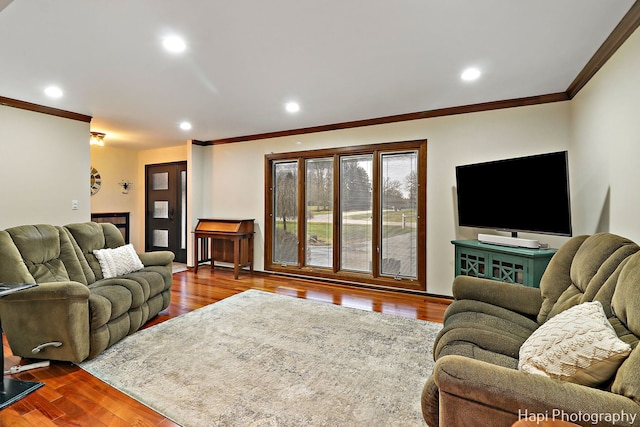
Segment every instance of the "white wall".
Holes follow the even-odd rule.
[[[130,237],[138,234],[139,225],[138,199],[136,190],[142,185],[144,188],[144,182],[137,181],[137,173],[138,151],[126,149],[110,147],[107,139],[106,146],[91,146],[91,164],[101,174],[102,184],[100,190],[95,194],[91,196],[91,213],[118,212],[130,212]],[[124,181],[133,182],[128,194],[122,194],[122,188],[118,183]]]
[[[134,185],[133,189],[135,193],[136,201],[136,232],[132,234],[131,241],[138,251],[144,251],[145,245],[145,166],[147,165],[183,161],[187,161],[187,144],[184,145],[157,149],[138,151],[136,171]]]
[[[0,105],[0,229],[23,224],[45,223],[59,225],[90,220],[90,172],[89,123],[44,114]],[[78,210],[71,210],[72,200],[78,200]]]
[[[211,175],[209,170],[205,172],[204,167],[205,156],[203,154],[204,147],[198,145],[194,145],[189,140],[187,150],[187,211],[188,209],[187,229],[189,232],[187,240],[187,264],[191,266],[196,265],[193,256],[193,234],[190,232],[195,229],[199,217],[205,217],[205,204],[210,205],[209,200],[205,201],[205,197],[203,181],[202,177]]]
[[[455,166],[460,164],[568,149],[570,139],[570,102],[557,103],[500,110],[318,133],[206,147],[200,151],[204,158],[203,189],[206,201],[203,207],[203,216],[255,218],[257,227],[255,245],[256,270],[263,270],[264,244],[264,154],[273,153],[420,139],[427,139],[427,291],[434,294],[451,295],[451,284],[453,277],[453,248],[450,241],[459,238],[476,238],[477,230],[457,227],[454,206]],[[567,238],[537,236],[557,247]]]
[[[91,212],[130,212],[130,241],[140,253],[145,250],[145,166],[151,164],[178,162],[187,160],[187,145],[147,150],[133,150],[108,146],[108,136],[103,147],[95,146],[91,148],[91,163],[100,172],[102,180],[102,187],[98,193],[91,197]],[[117,184],[125,180],[133,183],[128,194],[122,194],[122,188]]]
[[[640,81],[637,76],[640,72],[640,32],[636,31],[571,102],[572,108],[572,138],[571,149],[578,163],[577,180],[580,185],[574,205],[575,217],[581,231],[588,234],[599,231],[609,231],[622,235],[640,243],[640,228],[637,221],[640,216],[640,198],[637,193],[640,180]]]

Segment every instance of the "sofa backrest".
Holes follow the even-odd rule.
[[[37,283],[30,273],[18,249],[11,238],[10,234],[3,229],[0,233],[0,283]]]
[[[8,258],[0,273],[0,281],[36,283],[72,281],[88,284],[83,268],[72,241],[63,228],[50,225],[25,225],[9,228],[3,232],[2,247],[3,259],[6,253]],[[7,237],[13,245],[12,249]]]
[[[97,259],[93,253],[94,250],[109,248],[115,248],[125,244],[124,239],[122,235],[115,225],[108,223],[101,223],[88,222],[84,223],[69,224],[64,227],[70,234],[75,242],[79,251],[87,262],[88,270],[86,274],[89,284],[103,278],[102,269]]]
[[[589,301],[601,301],[607,315],[611,314],[611,300],[616,284],[621,265],[625,259],[639,251],[640,247],[630,240],[610,233],[600,233],[589,236],[578,236],[573,238],[560,248],[549,264],[540,282],[540,286],[543,303],[537,318],[539,325],[555,315],[575,305]]]
[[[639,344],[640,330],[640,252],[628,259],[620,273],[611,302],[612,315],[609,320],[620,338],[631,345],[633,350],[617,371],[611,386],[611,391],[628,397],[640,404],[640,348]]]

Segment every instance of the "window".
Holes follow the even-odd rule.
[[[340,233],[341,239],[340,252],[341,268],[344,270],[371,273],[372,269],[373,210],[372,167],[372,155],[340,156]]]
[[[298,238],[297,234],[298,226],[297,222],[298,210],[298,193],[297,189],[298,173],[297,162],[280,162],[274,164],[273,171],[274,193],[274,220],[272,227],[274,231],[273,250],[273,258],[274,262],[284,265],[291,264],[297,264],[298,260]]]
[[[406,152],[404,153],[381,154],[381,180],[382,184],[381,201],[382,212],[381,225],[381,274],[396,277],[417,277],[417,261],[418,224],[417,211],[418,203],[417,152]]]
[[[265,269],[279,272],[390,287],[426,291],[426,141],[405,142],[267,155],[266,160]]]
[[[306,216],[305,263],[307,266],[333,268],[333,158],[328,158],[306,159],[306,168],[305,198]]]

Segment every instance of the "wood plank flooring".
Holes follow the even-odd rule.
[[[210,268],[200,267],[197,275],[191,270],[174,274],[171,305],[148,323],[146,327],[156,324],[249,289],[256,289],[290,296],[424,320],[440,322],[450,301],[426,296],[336,285],[308,280],[288,278],[260,273],[252,275],[242,271],[239,280],[233,280],[233,270],[217,269],[212,273]],[[52,362],[51,366],[8,376],[15,379],[44,382],[46,385],[10,406],[0,411],[0,426],[14,427],[33,426],[88,426],[92,427],[147,426],[171,427],[176,424],[92,376],[71,363]],[[4,371],[12,366],[32,362],[13,355],[5,340],[3,339],[5,354]]]

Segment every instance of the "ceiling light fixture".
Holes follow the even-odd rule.
[[[297,102],[293,102],[293,101],[285,104],[285,108],[287,112],[292,113],[296,113],[300,111],[300,106]]]
[[[172,35],[173,36],[168,36],[164,38],[162,44],[166,50],[172,53],[183,53],[186,49],[186,45],[185,40],[178,36]]]
[[[184,121],[179,124],[180,129],[185,130],[185,131],[188,130],[192,129],[192,127],[191,123],[187,121]]]
[[[63,92],[59,87],[55,86],[50,86],[44,89],[44,91],[46,95],[52,98],[59,98],[63,96]]]
[[[473,81],[479,78],[481,74],[480,70],[476,68],[471,67],[464,70],[460,76],[462,80],[467,81]]]
[[[105,133],[97,132],[90,132],[90,145],[104,146],[104,138],[106,135]]]

